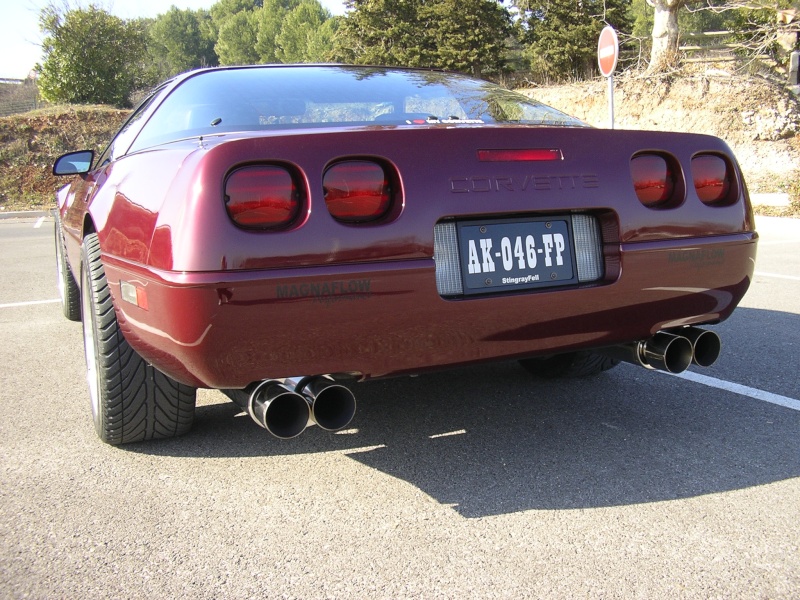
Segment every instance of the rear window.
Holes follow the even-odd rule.
[[[431,125],[471,125],[509,123],[561,126],[586,126],[581,122],[524,96],[487,82],[441,72],[329,66],[325,67],[265,67],[203,71],[185,80],[171,92],[140,132],[130,151],[184,138],[228,132],[357,125],[408,126]]]

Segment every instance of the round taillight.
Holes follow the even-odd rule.
[[[664,208],[674,204],[676,184],[676,178],[670,163],[664,156],[657,154],[642,154],[633,157],[630,164],[631,173],[636,194],[641,203],[650,208]]]
[[[355,223],[375,221],[385,216],[391,208],[392,202],[391,184],[383,165],[370,161],[357,160],[336,163],[325,172],[323,179],[324,198],[329,212],[336,220],[347,223]]]
[[[693,182],[699,198],[706,205],[719,205],[726,204],[730,201],[732,194],[733,173],[728,162],[721,156],[709,154],[695,156],[692,160],[691,165]]]
[[[235,170],[228,177],[225,183],[225,202],[227,211],[232,220],[241,227],[252,229],[277,229],[285,227],[294,222],[300,210],[300,194],[292,174],[285,168],[272,165],[246,166]]]

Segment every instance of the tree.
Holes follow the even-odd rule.
[[[243,12],[253,12],[261,8],[264,4],[263,0],[218,0],[210,9],[211,17],[218,27],[228,18],[236,14]]]
[[[211,26],[211,15],[205,10],[193,11],[189,9],[182,10],[172,6],[167,12],[158,16],[148,28],[149,36],[148,50],[151,66],[149,70],[155,82],[185,71],[206,66],[214,66],[218,64],[218,58],[214,49],[216,37]]]
[[[312,56],[311,50],[320,51],[319,43],[315,44],[318,33],[323,24],[331,17],[330,13],[316,0],[305,0],[287,14],[283,21],[280,32],[276,37],[277,55],[280,61],[284,63],[294,63],[313,62],[322,59],[317,56]]]
[[[332,16],[325,21],[316,31],[314,36],[309,40],[308,53],[308,62],[330,62],[334,61],[335,46],[338,32],[344,17],[340,16]]]
[[[254,64],[259,62],[259,56],[256,50],[257,38],[257,14],[252,11],[242,11],[226,18],[221,22],[215,50],[222,65],[235,65]]]
[[[432,65],[432,54],[435,49],[429,46],[425,30],[419,22],[418,13],[425,0],[346,0],[348,12],[340,27],[336,42],[336,57],[339,61],[360,64],[419,67]]]
[[[257,41],[257,12],[263,7],[263,0],[218,0],[210,9],[212,23],[216,33],[215,51],[222,65],[252,64],[258,62],[258,53],[255,48]]]
[[[597,40],[602,29],[607,23],[621,32],[631,32],[632,23],[627,10],[628,4],[622,0],[517,0],[515,4],[522,14],[523,41],[526,45],[532,71],[543,78],[560,80],[572,77],[583,77],[596,71]]]
[[[483,72],[498,73],[505,69],[506,61],[506,40],[511,33],[511,16],[509,11],[493,0],[441,0],[436,2],[429,2],[420,7],[419,16],[432,42],[434,60],[437,67],[457,71],[468,72],[479,77]]]
[[[329,59],[332,52],[334,24],[326,25],[330,18],[330,13],[316,0],[265,0],[261,3],[250,0],[223,0],[225,6],[214,5],[211,11],[219,30],[216,48],[221,64],[238,64],[308,62]]]
[[[398,65],[416,67],[437,67],[476,73],[501,71],[505,65],[505,43],[511,28],[511,17],[506,9],[493,0],[347,0],[348,14],[342,21],[337,35],[336,52],[338,60],[363,64]]]
[[[791,0],[766,1],[762,0],[645,0],[654,10],[652,21],[652,44],[648,73],[664,72],[677,67],[680,31],[728,30],[733,32],[734,50],[745,56],[767,55],[781,64],[787,59],[789,50],[797,47],[800,22],[796,17],[780,18],[793,11]],[[647,21],[648,15],[637,8],[637,30]]]
[[[629,10],[629,15],[633,22],[632,37],[641,44],[641,51],[640,56],[651,56],[654,22],[654,12],[652,0],[633,0]],[[730,29],[730,25],[722,14],[706,10],[695,10],[691,5],[687,5],[687,10],[679,10],[677,14],[679,32],[700,33],[711,31],[720,31]],[[710,4],[719,4],[727,0],[708,0]],[[704,44],[704,39],[698,38],[697,43]]]
[[[127,23],[93,4],[84,9],[67,10],[52,3],[41,9],[39,17],[40,29],[45,35],[42,45],[44,60],[35,67],[39,77],[39,89],[45,99],[52,102],[99,103],[127,106],[131,92],[136,89],[142,79],[142,67],[146,50],[146,33],[137,23]]]
[[[298,6],[300,0],[265,0],[262,7],[257,12],[256,51],[259,57],[259,61],[263,63],[275,63],[279,62],[276,40],[281,31],[282,26],[288,12]]]
[[[695,10],[695,14],[710,14],[724,20],[724,29],[733,32],[732,40],[734,51],[743,56],[750,58],[767,56],[778,64],[786,66],[792,51],[800,49],[800,12],[790,0],[780,0],[768,3],[764,0],[727,0],[723,3],[715,4],[710,3]]]
[[[676,65],[678,57],[679,29],[678,20],[678,11],[689,3],[689,0],[650,0],[654,8],[654,15],[650,61],[648,68],[648,72],[665,72]]]

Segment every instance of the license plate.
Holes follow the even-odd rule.
[[[568,216],[555,218],[475,222],[462,222],[458,224],[460,263],[465,294],[473,294],[564,285],[578,282],[573,257],[571,234],[571,222]]]

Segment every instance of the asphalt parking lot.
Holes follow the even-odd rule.
[[[755,281],[734,317],[713,329],[723,338],[723,355],[715,367],[677,377],[623,365],[596,378],[555,383],[537,381],[513,363],[355,385],[360,408],[350,428],[335,435],[313,428],[291,442],[272,438],[217,392],[202,391],[194,431],[180,439],[114,448],[94,436],[86,387],[80,325],[63,319],[56,298],[52,219],[0,219],[0,598],[77,598],[798,598],[800,587],[800,220],[759,217],[760,245]]]

